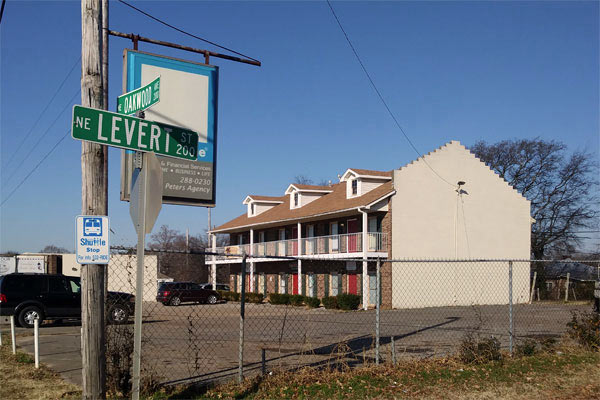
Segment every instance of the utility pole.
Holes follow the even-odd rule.
[[[81,330],[83,399],[105,399],[105,342],[104,319],[104,266],[95,264],[82,265],[81,274],[82,325]],[[102,21],[101,0],[81,0],[82,48],[81,105],[100,109],[104,107],[102,80]],[[102,145],[83,141],[81,157],[82,179],[82,215],[107,215],[107,204],[105,170],[106,161]]]

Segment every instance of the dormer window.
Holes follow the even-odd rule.
[[[299,195],[298,193],[294,193],[294,207],[298,207],[299,201]]]
[[[351,184],[352,186],[352,195],[357,195],[358,191],[358,181],[357,179],[353,179]]]
[[[255,204],[253,203],[250,204],[251,208],[251,215],[254,215],[255,213]]]

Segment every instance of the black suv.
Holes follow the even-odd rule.
[[[41,323],[44,319],[55,320],[67,318],[81,318],[81,289],[80,278],[60,275],[16,273],[0,276],[0,315],[4,316],[15,315],[16,321],[20,326],[30,328],[34,326],[34,321],[37,317]],[[127,293],[115,292],[108,292],[106,300],[107,308],[107,318],[110,323],[119,324],[125,323],[133,312],[135,300],[135,296]]]
[[[177,306],[184,302],[199,302],[213,304],[217,303],[221,298],[218,292],[211,290],[202,288],[200,285],[192,282],[163,282],[158,289],[157,300],[165,305]]]

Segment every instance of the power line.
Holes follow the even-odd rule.
[[[456,184],[450,183],[435,171],[429,164],[418,150],[406,133],[398,121],[375,84],[359,55],[349,38],[329,0],[326,0],[329,7],[338,25],[345,37],[357,60],[368,79],[372,87],[383,104],[389,114],[401,132],[412,148],[422,160],[432,171],[436,176],[449,185],[456,188]]]
[[[81,59],[81,55],[75,63],[71,68],[59,86],[56,90],[51,98],[37,118],[28,133],[25,135],[15,151],[13,152],[11,157],[5,164],[3,168],[6,168],[14,158],[21,148],[22,146],[27,140],[32,133],[37,124],[50,105],[56,97],[77,65],[78,65]]]
[[[47,158],[58,146],[70,133],[70,128],[63,137],[62,136],[58,142],[52,147],[28,174],[23,179],[2,202],[0,206],[4,205],[11,197],[22,185],[37,169]]]
[[[216,43],[193,34],[183,30],[160,19],[128,3],[123,0],[117,0],[121,3],[156,21],[157,22],[162,24],[181,33],[212,45],[230,52],[257,62],[260,61],[256,59]]]
[[[18,171],[20,167],[24,164],[27,159],[33,152],[44,138],[47,132],[51,129],[61,116],[68,107],[72,105],[74,100],[80,93],[80,89],[78,89],[74,96],[73,95],[67,104],[66,104],[54,120],[48,127],[44,133],[40,137],[37,141],[30,149],[26,156],[22,160],[20,164],[14,169],[15,173],[10,176],[5,184],[9,184],[12,178],[16,175],[16,171]]]

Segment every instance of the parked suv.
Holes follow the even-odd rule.
[[[16,273],[0,276],[0,315],[4,316],[15,315],[16,323],[23,327],[32,328],[37,317],[41,323],[45,319],[52,320],[71,318],[81,318],[81,287],[80,278],[60,275],[44,274],[33,274]],[[107,318],[110,323],[119,324],[125,323],[133,312],[135,300],[135,296],[127,293],[115,292],[108,292],[106,300],[107,308]]]
[[[228,285],[224,284],[218,284],[218,282],[216,286],[218,291],[231,291],[230,287]],[[212,290],[213,288],[211,283],[204,283],[200,284],[200,288]]]
[[[198,284],[191,282],[164,282],[159,286],[157,297],[157,301],[162,303],[165,305],[177,306],[184,302],[200,302],[214,304],[218,302],[221,298],[218,292],[214,291],[215,290],[204,289]]]

